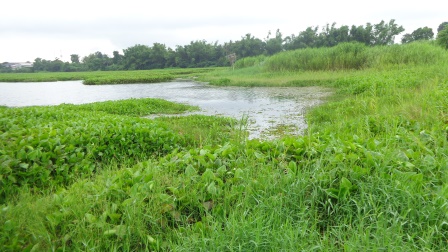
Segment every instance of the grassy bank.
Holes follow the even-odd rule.
[[[265,63],[234,70],[224,69],[202,74],[201,79],[224,85],[261,85],[284,86],[323,85],[335,88],[336,96],[325,104],[310,110],[307,116],[309,128],[305,136],[283,138],[272,141],[244,140],[234,121],[209,117],[162,118],[151,120],[131,116],[134,107],[112,115],[124,104],[112,103],[91,105],[32,108],[1,108],[1,160],[2,168],[15,162],[16,167],[6,174],[2,172],[2,188],[14,188],[4,193],[0,218],[0,245],[2,251],[30,250],[171,251],[297,251],[302,250],[347,251],[443,251],[447,250],[448,230],[448,69],[446,61],[422,62],[415,60],[358,69],[305,71],[268,70]],[[83,141],[78,146],[86,157],[78,162],[89,162],[85,167],[94,167],[93,171],[70,169],[63,173],[58,172],[73,154],[59,151],[71,147],[63,138],[73,141]],[[51,169],[47,179],[37,183],[33,171],[29,165],[36,164]],[[34,150],[48,146],[51,162],[42,163],[43,157],[32,159],[30,145]],[[447,57],[448,53],[430,44],[428,48]],[[30,158],[23,161],[7,161],[14,156]],[[102,157],[93,147],[104,148]],[[8,177],[14,173],[20,180]],[[397,50],[393,47],[376,50]],[[57,176],[69,179],[57,180]]]
[[[87,85],[114,84],[145,83],[163,82],[172,80],[176,78],[190,78],[200,73],[208,72],[213,70],[213,68],[199,68],[195,69],[172,69],[154,70],[132,71],[108,71],[86,72],[49,72],[27,73],[0,73],[0,82],[39,82],[58,81],[79,80],[83,80],[83,83]]]

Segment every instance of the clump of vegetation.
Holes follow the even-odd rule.
[[[368,47],[360,43],[343,43],[331,48],[310,48],[280,53],[266,59],[264,65],[265,71],[329,71],[359,69],[374,68],[385,68],[398,65],[420,65],[437,64],[448,60],[446,54],[442,48],[436,47],[427,42],[416,42],[403,45],[398,45],[375,47]]]
[[[90,177],[103,167],[112,163],[133,163],[153,157],[164,155],[176,149],[195,145],[197,140],[190,136],[186,137],[170,129],[168,124],[142,118],[132,117],[158,113],[180,113],[195,108],[189,106],[156,99],[133,99],[114,102],[103,102],[80,105],[63,105],[51,107],[1,108],[0,133],[1,142],[0,173],[1,179],[0,202],[4,203],[17,189],[26,185],[38,189],[50,188],[67,185],[79,178]],[[213,127],[201,120],[202,125],[198,128],[216,129],[222,126],[227,127],[224,118],[221,123],[215,122]],[[206,143],[207,134],[201,135]]]
[[[61,105],[60,107],[67,108],[74,111],[105,112],[109,114],[123,115],[132,116],[147,116],[153,114],[177,114],[185,112],[190,111],[198,110],[198,107],[194,107],[189,105],[170,102],[165,100],[153,98],[144,98],[142,99],[130,99],[113,101],[95,102],[93,103],[76,105],[66,104]]]
[[[247,57],[240,59],[235,62],[235,68],[244,68],[248,67],[259,66],[263,64],[265,59],[266,59],[266,56],[262,55],[259,56]]]

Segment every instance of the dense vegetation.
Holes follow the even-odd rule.
[[[285,136],[273,141],[246,140],[234,121],[223,118],[198,116],[149,120],[135,117],[143,114],[168,110],[174,104],[148,105],[162,101],[137,100],[80,105],[65,105],[52,107],[0,108],[1,166],[2,200],[0,220],[0,247],[2,251],[30,250],[171,251],[281,251],[318,250],[331,251],[346,250],[447,251],[448,232],[448,52],[434,43],[413,43],[407,45],[368,47],[356,43],[342,44],[332,48],[301,49],[270,56],[248,58],[236,63],[236,70],[222,69],[200,73],[200,79],[221,85],[284,86],[324,85],[335,89],[335,95],[325,104],[310,110],[307,116],[309,127],[305,136],[297,137]],[[150,111],[134,112],[148,106]]]
[[[382,21],[376,24],[367,23],[359,26],[350,26],[344,25],[337,27],[335,23],[326,25],[322,27],[317,26],[308,28],[296,34],[285,36],[278,30],[274,33],[269,32],[266,38],[262,39],[255,37],[249,33],[242,36],[240,40],[226,42],[222,44],[215,42],[211,43],[203,40],[192,41],[187,45],[179,45],[174,48],[169,48],[160,43],[155,43],[151,46],[138,44],[125,49],[121,52],[114,51],[112,57],[99,51],[82,58],[76,54],[71,55],[70,63],[59,59],[49,60],[38,58],[34,60],[33,68],[24,68],[17,71],[28,71],[39,72],[43,71],[56,72],[125,70],[142,70],[168,68],[188,68],[229,66],[229,61],[227,56],[234,53],[238,59],[262,55],[269,56],[279,52],[307,48],[333,47],[341,43],[356,42],[369,46],[391,45],[395,43],[395,38],[405,30],[392,19],[388,22]],[[403,34],[402,43],[408,43],[419,40],[433,40],[434,34],[431,28],[425,27],[417,29],[411,33]],[[438,30],[438,40],[445,45],[447,44],[443,30],[445,23],[441,23]],[[0,64],[0,71],[12,71],[7,68],[2,69]]]

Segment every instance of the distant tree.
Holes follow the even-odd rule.
[[[404,31],[404,27],[396,25],[394,19],[393,19],[388,22],[390,23],[385,23],[383,20],[379,23],[374,25],[373,34],[373,45],[389,45],[394,44],[394,42],[395,36],[399,34]]]
[[[186,46],[183,46],[177,45],[175,51],[175,65],[178,67],[185,68],[189,67],[190,63],[189,55],[188,55]]]
[[[158,43],[154,43],[152,47],[150,48],[150,52],[148,64],[148,68],[151,69],[160,69],[165,68],[167,53],[166,45]]]
[[[59,59],[60,58],[55,58],[55,60],[51,61],[47,67],[46,71],[56,72],[60,72],[64,70],[64,62]]]
[[[432,29],[428,27],[422,27],[424,28],[419,28],[415,30],[410,34],[407,34],[403,35],[401,42],[404,44],[404,43],[408,43],[419,40],[429,40],[433,39],[434,35],[434,33]]]
[[[184,47],[186,55],[188,62],[189,67],[201,67],[216,66],[221,54],[217,49],[218,49],[217,43],[213,44],[209,43],[204,40],[200,40],[196,41],[191,41],[190,44]]]
[[[119,55],[121,54],[117,51],[113,51],[113,54],[112,63],[116,65],[120,65],[122,64],[123,56],[124,55]]]
[[[82,61],[87,70],[93,71],[97,71],[99,70],[103,71],[107,69],[108,66],[112,64],[112,60],[106,55],[98,51],[96,53],[90,54],[82,59]]]
[[[447,25],[448,27],[448,22],[444,22],[442,23],[438,26],[437,33],[438,31],[438,33],[443,30]]]
[[[437,43],[446,49],[448,49],[448,26],[444,26],[446,27],[442,30],[438,32],[436,42],[437,40]]]
[[[240,57],[242,58],[244,57],[255,56],[263,54],[264,50],[264,45],[263,41],[257,38],[256,38],[249,33],[247,33],[241,40],[237,41],[235,41],[229,49],[234,52]]]
[[[123,50],[124,54],[124,65],[125,69],[130,70],[139,70],[150,69],[151,48],[145,45],[142,45],[138,44],[136,45]]]
[[[402,44],[409,43],[414,41],[412,34],[406,33],[408,34],[404,34],[401,40],[401,42]]]
[[[176,52],[171,48],[167,48],[166,59],[165,67],[169,67],[168,68],[172,67],[176,67]]]
[[[267,37],[265,40],[265,50],[267,55],[272,55],[279,52],[283,50],[283,41],[282,34],[279,29],[277,29],[275,35],[275,37],[271,38],[270,39],[271,34],[270,30]]]
[[[42,71],[44,70],[44,66],[41,58],[37,58],[34,60],[33,67],[34,71]]]
[[[285,49],[288,50],[293,50],[302,48],[313,47],[317,47],[319,38],[317,32],[319,28],[319,26],[315,26],[317,27],[309,27],[304,31],[299,32],[298,36],[292,35],[291,36],[286,38],[285,41]]]
[[[350,39],[348,26],[342,26],[339,28],[336,27],[336,23],[333,23],[331,26],[328,24],[324,27],[319,35],[318,46],[320,47],[324,46],[327,47],[331,47],[344,42],[348,42]]]
[[[223,45],[219,44],[218,41],[215,41],[214,45],[213,43],[214,51],[215,51],[214,54],[215,58],[216,66],[227,66],[228,64],[227,58],[226,57],[227,53]]]
[[[352,25],[349,32],[350,36],[350,41],[354,41],[358,42],[363,43],[366,45],[372,45],[373,41],[373,27],[371,23],[367,23],[365,27],[361,25],[362,26],[356,26]]]
[[[72,54],[70,55],[71,61],[71,63],[74,64],[78,64],[80,63],[79,56],[78,54]]]

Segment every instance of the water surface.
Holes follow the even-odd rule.
[[[301,134],[306,127],[304,116],[305,110],[322,102],[324,98],[331,93],[328,89],[316,87],[218,87],[200,83],[183,81],[149,84],[96,85],[83,85],[81,81],[65,81],[63,82],[21,83],[0,83],[0,105],[15,107],[42,105],[58,105],[64,103],[79,104],[110,100],[116,100],[134,98],[157,98],[199,106],[201,109],[200,114],[229,116],[238,119],[247,119],[249,123],[248,128],[251,138],[271,138],[286,129],[289,134]]]

